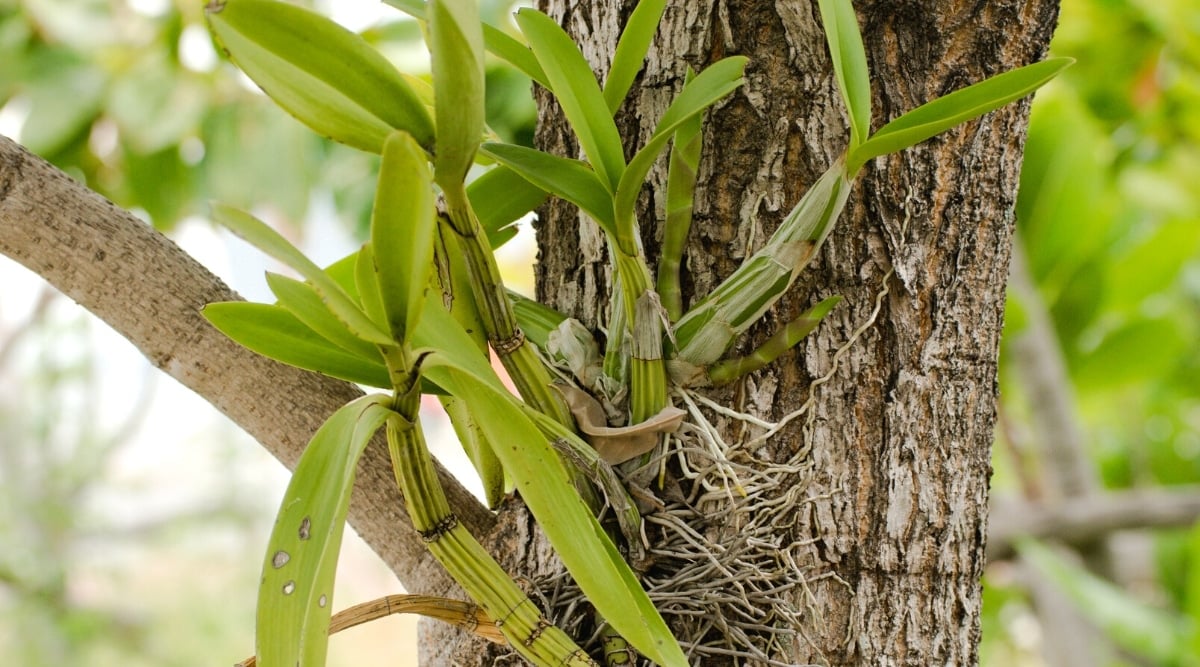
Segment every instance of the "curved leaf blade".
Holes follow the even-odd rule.
[[[406,133],[396,132],[389,137],[384,147],[371,226],[371,243],[379,288],[391,333],[396,341],[407,342],[416,328],[421,314],[432,268],[436,217],[433,184],[424,153],[418,144]]]
[[[848,170],[852,174],[868,160],[912,146],[954,127],[1024,97],[1050,81],[1075,60],[1069,58],[1052,58],[1003,73],[931,101],[903,115],[887,124],[849,155]]]
[[[748,59],[741,56],[732,56],[716,62],[687,83],[663,115],[650,139],[635,155],[622,175],[614,199],[616,220],[632,220],[636,200],[646,176],[661,152],[678,128],[745,83],[742,77]],[[633,230],[621,230],[631,237]]]
[[[435,176],[442,188],[457,187],[462,183],[471,165],[484,132],[484,44],[477,3],[473,0],[430,0],[426,7],[432,73],[434,83],[436,127]]]
[[[278,304],[319,335],[345,351],[368,360],[378,361],[382,359],[378,347],[359,338],[349,331],[344,324],[335,317],[325,304],[316,290],[309,284],[278,274],[268,272],[266,278],[268,286],[278,300]]]
[[[869,74],[864,46],[851,0],[819,0],[822,21],[832,59],[838,85],[848,112],[851,130],[850,150],[865,143],[870,130],[871,110],[871,94]]]
[[[688,662],[677,642],[631,570],[573,487],[560,459],[536,425],[514,404],[512,395],[478,379],[472,373],[457,367],[439,354],[426,361],[426,366],[440,365],[444,368],[453,392],[468,403],[481,429],[508,473],[514,478],[518,490],[562,560],[597,611],[636,648],[656,663],[670,667],[686,667]]]
[[[499,247],[504,228],[540,206],[547,199],[547,192],[518,174],[509,167],[501,165],[489,170],[471,182],[467,187],[467,195],[482,227],[488,235],[489,246],[494,249]]]
[[[212,31],[234,62],[280,106],[319,134],[363,150],[378,153],[389,131],[400,128],[412,134],[424,148],[433,149],[435,127],[424,105],[392,64],[359,36],[323,16],[288,3],[275,0],[219,0],[206,5],[206,15]]]
[[[522,146],[507,144],[489,143],[482,146],[482,152],[506,166],[537,187],[573,203],[594,219],[610,234],[616,234],[611,197],[601,180],[591,168],[583,162],[553,155]]]
[[[332,312],[357,336],[372,343],[383,344],[393,344],[391,337],[362,312],[360,308],[332,278],[275,230],[249,213],[218,203],[212,203],[213,218],[235,234],[268,255],[297,271],[314,286]]]
[[[616,46],[609,72],[602,92],[610,114],[615,114],[628,93],[637,74],[641,69],[650,45],[656,32],[666,5],[666,0],[640,0],[628,19]]]
[[[622,142],[594,74],[579,49],[569,36],[553,19],[535,10],[525,8],[517,13],[516,19],[551,84],[551,88],[577,136],[584,151],[601,181],[610,192],[615,187],[625,167]]]
[[[264,667],[322,667],[325,663],[335,573],[357,462],[373,435],[392,412],[385,407],[388,396],[374,395],[357,399],[335,412],[315,434],[302,455],[283,498],[268,545],[259,592],[256,625],[258,663]]]
[[[342,350],[312,330],[281,306],[244,302],[222,302],[205,305],[202,315],[215,327],[235,342],[257,353],[285,364],[359,384],[390,389],[390,378],[382,360],[376,363]]]

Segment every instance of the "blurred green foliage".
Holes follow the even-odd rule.
[[[1079,61],[1035,98],[1017,208],[1019,236],[1068,369],[1079,424],[1103,487],[1111,489],[1200,483],[1200,237],[1200,45],[1200,4],[1192,0],[1065,0],[1051,53]],[[1200,529],[1167,532],[1155,539],[1156,562],[1147,567],[1154,579],[1130,591],[1050,552],[1036,551],[1036,568],[1060,587],[1083,614],[1131,658],[1113,658],[1113,664],[1192,665],[1200,647]],[[985,601],[983,664],[1029,664],[1015,658],[1030,635],[1008,621],[1032,609],[1016,581],[1003,575],[1003,567],[988,578]],[[1002,353],[1002,410],[1012,432],[1021,432],[1028,392],[1010,363],[1007,343]],[[997,448],[996,494],[1014,494],[1042,463],[1005,460],[1011,449]],[[1010,297],[1005,341],[1026,327],[1025,305]],[[1043,621],[1042,636],[1056,631]]]
[[[1104,481],[1111,486],[1200,482],[1200,315],[1200,166],[1200,5],[1193,0],[1143,1],[1067,0],[1051,52],[1076,57],[1079,62],[1035,100],[1018,203],[1019,227],[1034,277],[1050,310],[1075,389],[1081,414],[1099,459]],[[1020,316],[1010,322],[1009,335],[1020,332]]]

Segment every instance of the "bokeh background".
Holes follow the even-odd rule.
[[[1065,0],[1052,51],[1079,61],[1035,100],[1017,213],[1018,235],[1002,356],[1000,421],[994,452],[992,543],[985,582],[982,655],[984,666],[1200,665],[1200,245],[1200,0]],[[198,397],[153,371],[130,345],[28,272],[0,257],[0,664],[118,666],[232,664],[252,652],[255,589],[265,540],[287,477],[284,469]],[[170,235],[250,300],[271,300],[261,273],[272,266],[204,219],[208,200],[254,209],[324,263],[356,249],[366,229],[375,182],[375,158],[321,140],[277,109],[212,50],[198,0],[0,0],[0,130]],[[374,0],[326,1],[314,5],[363,35],[408,72],[427,71],[420,28]],[[413,665],[413,619],[391,618],[343,633],[332,640],[331,666]],[[488,123],[506,141],[529,142],[535,120],[528,80],[496,61],[488,69]],[[346,540],[335,597],[338,608],[402,590],[394,576],[356,539]],[[533,240],[526,229],[501,259],[513,285],[529,290]],[[501,22],[513,2],[483,0],[483,14]],[[1013,536],[1032,525],[1047,539],[1025,542]],[[454,446],[436,452],[455,466]]]

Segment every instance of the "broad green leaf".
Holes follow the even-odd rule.
[[[1030,563],[1073,601],[1077,609],[1100,628],[1105,635],[1124,648],[1161,665],[1177,665],[1187,654],[1188,630],[1179,618],[1148,605],[1118,587],[1091,574],[1083,566],[1068,562],[1048,547],[1033,541],[1025,541],[1017,544],[1017,549],[1023,559]]]
[[[852,175],[869,159],[912,146],[954,127],[1028,95],[1052,79],[1075,60],[1069,58],[1053,58],[1003,73],[954,92],[918,107],[885,125],[864,143],[849,153],[848,170]]]
[[[819,0],[824,30],[830,50],[836,78],[849,116],[851,131],[850,151],[866,142],[870,130],[871,110],[871,94],[869,74],[864,46],[851,0]]]
[[[596,610],[631,644],[654,662],[669,667],[686,667],[688,662],[657,610],[605,532],[576,492],[558,456],[535,424],[514,404],[515,398],[507,392],[481,380],[438,354],[426,361],[426,367],[440,366],[445,369],[452,391],[467,402],[488,442],[492,444],[507,473],[513,477],[519,492],[565,565]]]
[[[360,293],[356,284],[355,267],[360,252],[355,251],[325,267],[324,272],[331,277],[338,286],[350,296],[353,301],[360,303]]]
[[[266,278],[269,287],[278,300],[278,304],[284,308],[310,329],[345,351],[368,360],[381,362],[382,358],[377,346],[361,339],[350,332],[329,310],[315,289],[309,284],[278,274],[268,272]]]
[[[388,318],[380,288],[372,244],[368,242],[363,245],[355,256],[352,279],[359,296],[359,301],[364,311],[371,320],[384,327],[388,326]]]
[[[385,407],[390,400],[388,396],[374,395],[357,399],[335,412],[315,434],[301,456],[284,496],[268,545],[258,597],[256,635],[258,663],[263,667],[322,667],[325,663],[335,573],[357,462],[373,435],[392,412]]]
[[[398,132],[390,136],[384,146],[371,229],[371,240],[380,291],[390,329],[396,341],[409,342],[418,323],[429,282],[433,261],[433,245],[436,222],[434,194],[425,154],[417,143],[407,134]]]
[[[370,152],[379,153],[387,136],[394,128],[408,131],[426,150],[434,147],[434,124],[422,102],[391,63],[362,38],[329,19],[308,10],[278,0],[217,0],[206,5],[206,14],[213,33],[236,64],[279,105],[321,135]]]
[[[298,272],[313,285],[332,312],[357,336],[371,342],[379,344],[393,344],[391,337],[365,315],[356,303],[321,269],[271,227],[246,212],[214,202],[212,208],[215,219],[250,244]]]
[[[549,80],[537,59],[527,46],[498,28],[484,23],[483,29],[485,44],[487,50],[509,63],[534,81],[548,90],[552,90]]]
[[[467,195],[482,227],[488,235],[490,246],[494,249],[503,244],[495,242],[504,228],[540,206],[547,198],[546,192],[508,167],[502,165],[491,169],[472,181],[467,187]]]
[[[375,363],[341,349],[309,328],[282,306],[244,302],[224,302],[205,305],[202,314],[211,324],[235,342],[259,354],[286,364],[355,383],[389,389],[391,384],[387,369],[381,360]]]
[[[631,14],[622,32],[615,50],[607,79],[604,86],[603,93],[610,114],[615,114],[628,93],[637,74],[641,69],[650,45],[656,32],[666,5],[666,0],[640,0]]]
[[[412,344],[414,348],[433,350],[456,367],[469,372],[475,377],[486,382],[495,388],[505,391],[503,382],[492,368],[489,358],[480,353],[480,349],[472,338],[441,304],[434,300],[427,300],[422,318],[424,324],[416,331]],[[422,374],[445,389],[449,387],[445,372],[436,367],[426,365]]]
[[[472,163],[484,130],[484,50],[480,19],[476,0],[430,0],[426,7],[432,74],[434,83],[436,126],[435,176],[439,185],[446,189],[460,187]]]
[[[616,234],[611,197],[601,180],[589,166],[582,162],[549,154],[530,148],[509,144],[487,143],[481,150],[538,187],[577,205],[612,235]]]
[[[487,51],[511,64],[524,74],[548,89],[552,88],[539,63],[527,46],[497,27],[484,23],[483,28],[484,45]],[[419,20],[425,20],[427,3],[423,0],[384,0],[384,2]]]
[[[509,291],[508,295],[513,304],[514,313],[519,325],[528,338],[541,349],[545,350],[551,332],[555,330],[562,322],[568,319],[566,315],[537,301],[526,297],[515,292]]]
[[[740,56],[724,58],[713,64],[687,83],[665,112],[647,143],[635,155],[622,175],[615,196],[614,208],[617,221],[632,221],[637,196],[647,175],[661,151],[679,127],[740,86],[745,81],[742,77],[747,58]],[[633,229],[618,229],[624,234],[623,239],[633,236]]]
[[[581,146],[606,189],[611,192],[616,186],[625,167],[622,142],[594,74],[579,49],[567,34],[553,19],[535,10],[525,8],[517,13],[516,19],[551,84],[551,88],[578,138]]]

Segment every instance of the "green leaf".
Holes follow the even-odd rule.
[[[336,411],[315,434],[300,459],[283,498],[268,545],[258,599],[256,627],[258,663],[264,667],[322,667],[325,663],[335,573],[357,462],[373,435],[392,412],[385,407],[390,398],[376,394],[358,399]]]
[[[456,367],[469,372],[475,377],[486,382],[495,388],[506,391],[503,382],[492,368],[489,358],[482,353],[473,339],[443,306],[434,300],[427,300],[422,318],[424,323],[416,332],[412,344],[414,348],[434,350],[441,356]],[[444,388],[448,388],[446,373],[437,366],[426,366],[422,368],[423,375]]]
[[[851,129],[850,151],[866,142],[870,129],[871,111],[871,94],[869,74],[865,51],[853,6],[850,0],[819,0],[819,4],[825,33],[830,50],[837,82],[848,111]]]
[[[359,255],[359,251],[355,251],[325,267],[324,271],[355,302],[361,303],[360,293],[356,284],[355,269]],[[380,322],[386,321],[380,318]]]
[[[606,232],[615,236],[616,229],[614,221],[611,197],[601,180],[589,166],[583,162],[553,155],[530,148],[510,144],[488,143],[481,148],[482,152],[508,167],[534,185],[575,204],[604,228]]]
[[[1028,95],[1052,79],[1075,60],[1069,58],[1052,58],[1000,74],[927,103],[903,115],[884,126],[864,143],[849,153],[848,170],[852,175],[867,161],[875,157],[907,148],[961,124]]]
[[[666,5],[666,0],[640,0],[630,16],[618,41],[603,92],[610,115],[615,114],[628,93],[637,74],[641,69],[650,45],[656,32]]]
[[[515,398],[507,392],[475,377],[473,373],[457,367],[439,354],[426,361],[426,369],[439,365],[444,369],[452,391],[468,403],[479,427],[503,464],[504,470],[514,478],[519,492],[565,565],[596,610],[637,649],[656,663],[670,667],[686,667],[688,662],[657,610],[605,532],[576,492],[558,456],[534,423],[514,404]]]
[[[541,349],[546,350],[549,336],[568,316],[554,309],[539,302],[512,291],[508,291],[508,295],[513,304],[514,314],[521,329],[531,341]]]
[[[515,67],[521,72],[549,90],[551,86],[541,66],[527,46],[497,27],[483,23],[483,36],[485,49]],[[426,20],[426,3],[422,0],[384,0],[384,2],[419,20]]]
[[[391,337],[362,312],[360,308],[337,284],[333,279],[272,228],[246,212],[214,202],[212,208],[215,219],[250,244],[298,272],[313,285],[332,312],[357,336],[372,343],[383,344],[393,344]]]
[[[693,118],[743,84],[742,74],[748,59],[740,55],[723,59],[713,64],[687,83],[665,112],[645,146],[636,153],[623,174],[616,191],[614,205],[616,220],[632,221],[636,199],[648,172],[675,131],[689,120]],[[625,235],[619,238],[631,240],[634,231],[630,229],[618,229]]]
[[[409,135],[398,131],[389,137],[384,147],[371,229],[371,240],[380,291],[391,332],[396,341],[407,342],[416,328],[428,288],[433,261],[433,242],[436,225],[435,204],[431,177],[424,152]]]
[[[375,363],[343,350],[315,332],[281,306],[243,302],[208,303],[201,313],[211,324],[235,342],[257,353],[285,364],[317,372],[354,383],[383,388],[391,388],[390,377],[382,360]]]
[[[382,326],[387,326],[388,318],[380,288],[378,272],[376,266],[372,244],[368,242],[361,247],[359,252],[355,254],[355,261],[352,269],[353,273],[351,278],[359,295],[359,302],[370,319]]]
[[[579,49],[567,34],[554,20],[542,13],[526,8],[517,13],[516,20],[529,42],[534,54],[545,72],[557,99],[580,142],[581,146],[606,189],[611,192],[618,182],[625,167],[622,142],[594,74]]]
[[[269,287],[278,300],[280,305],[313,331],[345,351],[371,361],[382,362],[382,357],[378,347],[355,336],[331,313],[315,289],[307,283],[295,280],[282,275],[268,272],[267,281]]]
[[[288,3],[275,0],[217,0],[205,6],[210,29],[236,64],[283,108],[318,133],[363,150],[379,153],[388,134],[394,129],[408,131],[426,150],[434,147],[434,125],[424,105],[391,63],[359,36],[323,16]]]
[[[437,130],[435,168],[436,181],[445,189],[456,187],[462,183],[472,163],[484,131],[484,50],[480,19],[476,0],[431,0],[426,7],[435,97],[435,110]]]
[[[1022,557],[1045,576],[1074,602],[1077,609],[1100,628],[1105,635],[1124,648],[1161,665],[1176,665],[1187,656],[1188,630],[1179,618],[1145,604],[1120,588],[1089,573],[1081,566],[1068,562],[1048,547],[1032,540],[1017,543],[1017,549]]]
[[[441,404],[449,417],[455,433],[467,456],[470,460],[480,479],[488,507],[495,509],[500,505],[504,496],[505,476],[501,462],[496,456],[493,448],[487,443],[466,402],[454,397],[449,396],[441,398]]]
[[[474,180],[467,187],[467,195],[482,227],[488,235],[490,247],[494,249],[503,244],[497,242],[505,227],[540,206],[547,198],[548,193],[506,166],[497,166]]]

